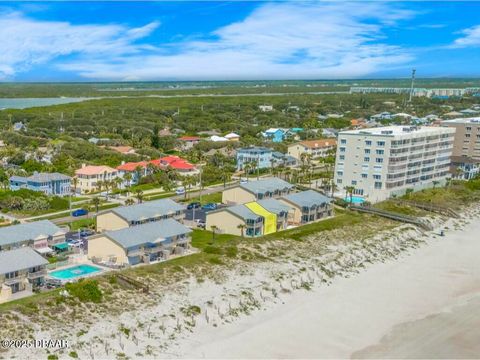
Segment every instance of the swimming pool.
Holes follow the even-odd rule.
[[[57,270],[50,273],[49,274],[50,277],[61,280],[69,280],[81,278],[91,274],[96,273],[101,271],[101,269],[91,265],[85,264],[83,265],[79,265],[60,270]]]
[[[345,201],[349,203],[352,202],[354,204],[360,204],[366,201],[365,200],[363,197],[356,196],[353,196],[351,200],[350,196],[346,196],[344,199]]]

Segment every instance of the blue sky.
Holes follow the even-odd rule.
[[[162,80],[298,79],[372,78],[379,77],[408,77],[413,66],[419,77],[480,77],[480,2],[437,2],[297,1],[125,2],[0,2],[0,81],[137,81]]]

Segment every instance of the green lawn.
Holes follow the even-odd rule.
[[[191,198],[193,199],[188,199],[188,194],[187,196],[187,200],[185,201],[192,202],[199,202],[203,205],[209,203],[221,203],[222,199],[222,192],[217,192],[215,193],[202,195],[202,199],[201,202],[199,197]]]
[[[82,219],[71,222],[70,226],[70,230],[72,230],[72,231],[84,228],[95,228],[96,220],[95,218],[88,218],[86,219]]]

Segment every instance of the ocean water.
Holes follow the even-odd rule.
[[[0,109],[22,109],[34,107],[46,106],[63,104],[77,102],[85,101],[91,98],[84,98],[62,97],[58,98],[0,98]]]

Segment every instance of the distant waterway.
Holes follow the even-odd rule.
[[[91,99],[89,98],[84,98],[62,97],[56,98],[0,98],[0,109],[24,109],[26,108],[37,107],[55,105],[70,103],[79,102]]]

